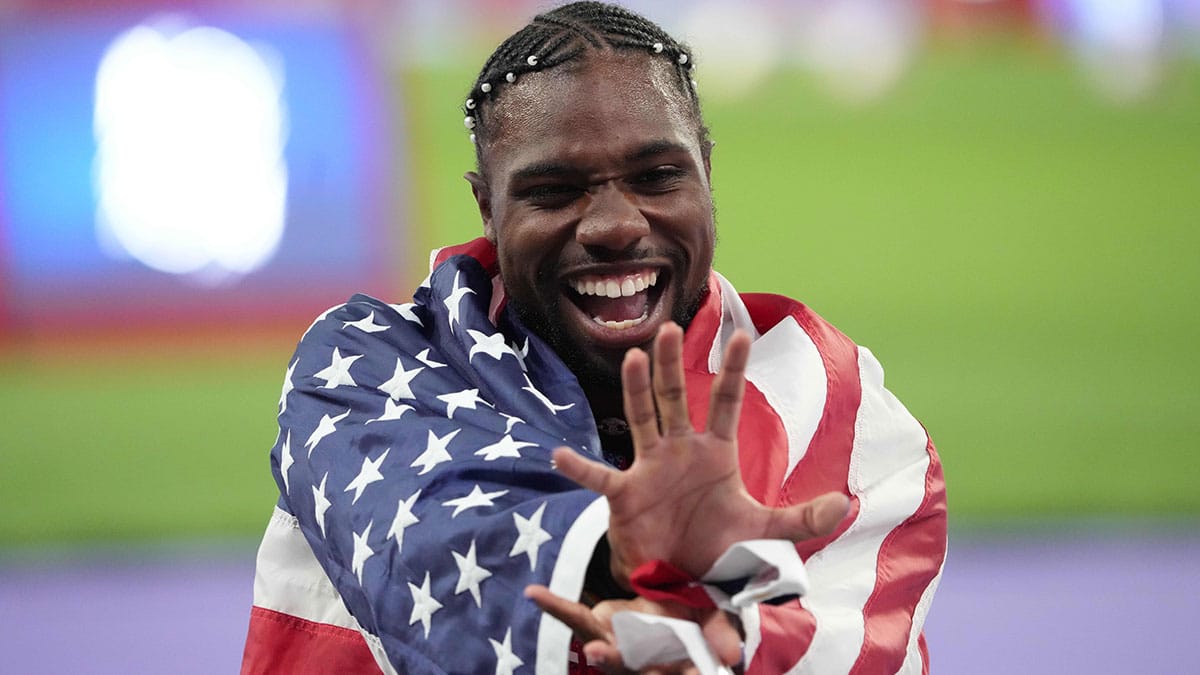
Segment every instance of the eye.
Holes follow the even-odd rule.
[[[637,175],[631,182],[636,187],[641,190],[650,192],[667,191],[673,188],[686,173],[683,168],[669,166],[660,166]]]
[[[583,194],[584,190],[578,186],[568,183],[548,183],[531,186],[522,191],[520,197],[524,200],[539,208],[560,208],[570,203]]]

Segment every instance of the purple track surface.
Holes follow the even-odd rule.
[[[950,558],[926,627],[934,673],[1199,673],[1192,650],[1200,630],[1200,533],[1182,535],[1047,536],[1031,540],[1012,537],[952,539]],[[238,670],[252,592],[253,551],[233,553],[152,554],[134,559],[100,555],[40,562],[8,560],[0,565],[0,673],[234,673]]]

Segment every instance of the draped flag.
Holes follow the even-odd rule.
[[[570,631],[522,596],[525,585],[539,582],[563,597],[577,598],[595,545],[607,527],[607,502],[554,472],[549,453],[560,444],[602,460],[596,424],[576,378],[549,347],[501,308],[493,248],[483,239],[441,254],[411,303],[394,305],[359,295],[320,316],[306,332],[287,371],[279,406],[280,432],[270,458],[281,497],[260,548],[243,673],[391,672],[408,673],[577,673],[568,653]],[[945,552],[945,492],[938,458],[921,425],[884,389],[882,371],[868,350],[858,347],[798,302],[777,296],[738,293],[714,272],[707,299],[685,334],[684,363],[691,419],[703,429],[709,388],[734,327],[753,336],[738,444],[742,477],[751,495],[768,506],[796,504],[833,489],[850,497],[851,513],[832,535],[798,544],[811,584],[803,599],[743,608],[746,673],[921,672],[928,668],[921,628],[940,575]]]

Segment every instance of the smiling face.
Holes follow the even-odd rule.
[[[599,50],[574,63],[524,76],[495,102],[483,154],[483,176],[469,175],[484,222],[485,233],[498,249],[501,276],[511,305],[523,322],[547,341],[585,385],[617,383],[621,359],[630,346],[648,348],[660,325],[669,319],[686,326],[702,299],[712,262],[715,234],[707,155],[701,146],[700,125],[676,84],[670,63],[638,53]]]

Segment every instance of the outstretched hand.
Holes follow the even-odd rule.
[[[608,537],[613,578],[628,589],[630,575],[640,564],[653,560],[664,560],[698,579],[731,544],[750,539],[785,539],[796,542],[830,533],[847,513],[848,499],[840,493],[829,493],[803,504],[774,509],[758,503],[746,490],[740,475],[736,442],[751,338],[739,329],[728,342],[722,367],[712,384],[707,429],[695,431],[688,411],[682,359],[683,330],[673,323],[663,325],[654,341],[652,370],[649,356],[640,349],[630,349],[622,365],[623,403],[634,446],[634,463],[624,472],[588,459],[564,446],[552,454],[560,472],[580,484],[607,497],[610,509]],[[756,448],[755,452],[773,452],[773,448]]]

